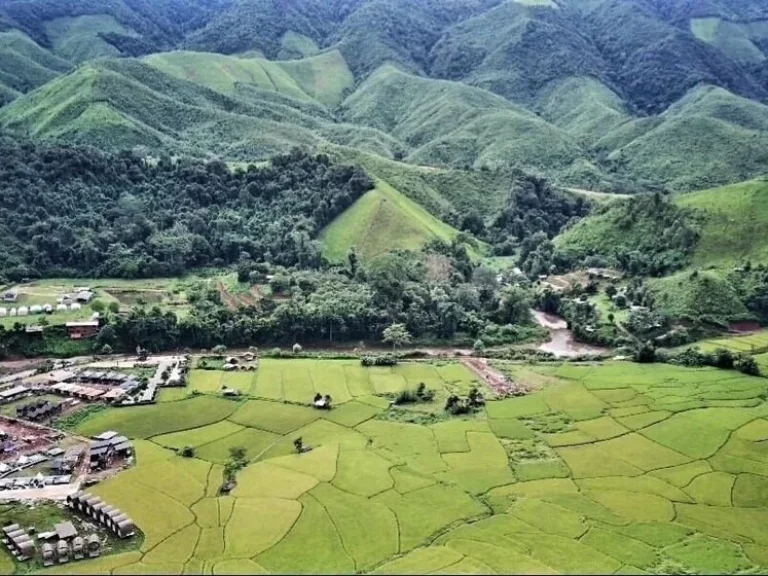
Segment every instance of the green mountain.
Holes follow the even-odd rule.
[[[123,148],[143,145],[157,151],[179,150],[199,155],[215,153],[228,158],[248,160],[265,157],[302,145],[317,147],[324,143],[348,145],[386,154],[389,146],[397,146],[393,139],[374,130],[334,123],[326,109],[303,92],[302,101],[286,95],[275,86],[266,89],[251,85],[253,98],[233,98],[199,84],[174,77],[140,61],[125,59],[99,61],[84,66],[1,109],[0,122],[8,128],[23,131],[37,137],[114,148]]]
[[[765,262],[768,257],[768,181],[756,180],[719,188],[705,190],[678,196],[675,201],[680,206],[693,210],[698,220],[701,236],[694,253],[693,264],[702,268],[715,268],[727,270],[737,266],[748,260],[755,262]]]
[[[768,106],[736,96],[720,88],[701,86],[690,92],[654,120],[643,119],[621,126],[598,141],[596,146],[611,150],[606,157],[629,177],[641,181],[663,183],[673,190],[690,190],[720,184],[745,180],[763,173],[768,165]]]
[[[322,231],[319,238],[323,244],[325,257],[334,262],[345,262],[350,248],[354,247],[359,257],[364,261],[368,261],[392,249],[418,250],[431,240],[438,239],[448,242],[459,233],[425,211],[422,207],[382,180],[378,180],[375,188],[364,195]]]
[[[63,3],[52,0],[12,0],[0,5],[0,103],[14,102],[0,110],[0,127],[42,137],[116,148],[143,145],[155,153],[186,153],[235,161],[255,161],[298,145],[325,148],[340,146],[379,156],[380,160],[459,171],[524,169],[569,187],[603,192],[688,191],[751,179],[765,173],[768,130],[768,8],[762,0],[290,0],[112,0]],[[432,214],[451,212],[444,204],[428,208]]]
[[[556,175],[564,172],[585,153],[572,137],[533,114],[492,93],[453,82],[431,80],[403,73],[392,67],[383,67],[365,81],[344,103],[344,118],[351,123],[367,125],[388,133],[409,146],[408,161],[418,164],[481,168],[517,165]]]
[[[43,49],[23,33],[16,31],[0,32],[0,91],[5,91],[10,96],[9,101],[17,96],[40,86],[71,69],[71,64],[64,60]]]

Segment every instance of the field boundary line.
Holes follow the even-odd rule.
[[[323,502],[316,498],[310,491],[304,494],[314,499],[323,510],[334,528],[342,548],[347,556],[350,560],[356,573],[358,573],[358,569],[357,560],[349,551],[342,535],[335,520]]]

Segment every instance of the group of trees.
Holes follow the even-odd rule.
[[[275,270],[275,279],[282,277],[284,295],[280,300],[262,299],[257,305],[233,310],[222,305],[219,293],[214,290],[190,290],[195,294],[192,310],[182,318],[159,308],[138,307],[112,318],[98,336],[98,347],[109,345],[113,350],[134,349],[138,345],[153,350],[193,347],[211,349],[214,345],[247,346],[255,343],[332,342],[382,339],[396,347],[406,345],[412,338],[446,340],[462,337],[471,342],[481,337],[487,344],[518,340],[530,331],[530,291],[520,286],[501,286],[492,271],[471,264],[462,246],[434,245],[424,253],[392,252],[375,259],[366,267],[343,267],[319,271],[307,270]]]
[[[510,176],[510,189],[502,210],[487,224],[477,211],[469,211],[459,223],[462,229],[491,244],[495,255],[512,255],[519,252],[522,269],[538,268],[535,264],[527,262],[529,256],[541,244],[552,239],[567,225],[589,214],[591,207],[589,202],[582,196],[564,193],[555,189],[548,180],[519,170],[513,170]]]
[[[694,218],[690,212],[678,206],[660,193],[638,195],[625,200],[613,202],[597,210],[593,218],[564,237],[561,247],[547,251],[550,257],[549,265],[557,270],[580,266],[615,267],[633,276],[662,276],[683,268],[689,263],[699,238]]]
[[[9,282],[42,276],[145,277],[180,275],[197,267],[230,265],[245,261],[314,268],[321,266],[320,248],[315,239],[320,230],[374,184],[364,172],[350,166],[333,164],[327,155],[314,155],[298,150],[274,158],[268,165],[232,171],[222,162],[203,163],[163,158],[154,163],[131,153],[107,154],[88,148],[47,146],[0,136],[0,216],[5,225],[1,228],[0,269]]]

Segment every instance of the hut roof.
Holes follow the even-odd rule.
[[[20,529],[20,525],[18,523],[14,523],[7,526],[3,527],[3,532],[7,535]]]
[[[77,536],[77,531],[74,525],[71,521],[66,521],[55,525],[55,530],[57,535],[61,540],[65,540]]]

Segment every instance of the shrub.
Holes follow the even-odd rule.
[[[195,447],[191,446],[184,446],[181,451],[181,456],[187,458],[191,458],[195,457],[196,451],[195,452]]]
[[[655,348],[651,342],[646,342],[638,347],[635,351],[634,356],[634,360],[639,363],[651,363],[655,362],[656,358],[656,352]]]
[[[735,361],[734,366],[738,371],[748,375],[759,376],[760,374],[760,368],[753,356],[745,354],[740,354]]]
[[[362,356],[361,361],[362,366],[368,367],[375,366],[393,366],[397,365],[398,361],[397,357],[391,354],[385,354],[387,355],[375,356]]]

